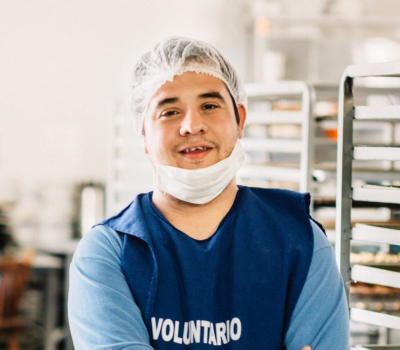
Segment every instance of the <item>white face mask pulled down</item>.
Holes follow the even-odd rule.
[[[162,192],[166,192],[175,197],[183,201],[195,204],[204,204],[209,202],[218,196],[228,185],[234,177],[239,169],[242,165],[244,160],[244,152],[238,139],[236,144],[230,156],[208,167],[191,170],[157,164],[156,185]]]

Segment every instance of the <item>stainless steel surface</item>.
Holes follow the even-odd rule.
[[[315,90],[304,83],[302,89],[302,110],[304,114],[304,119],[301,132],[302,143],[301,150],[300,169],[302,169],[301,175],[300,186],[299,190],[303,192],[311,192],[312,186],[312,173],[314,162],[314,143],[315,139],[314,134],[314,119],[313,108],[315,101]]]
[[[350,239],[375,243],[385,243],[400,244],[400,238],[397,229],[358,224],[351,230],[351,222],[352,200],[380,203],[391,203],[400,204],[400,191],[397,187],[369,185],[360,186],[355,184],[353,189],[352,179],[353,159],[363,161],[367,160],[392,161],[400,159],[400,148],[394,147],[385,147],[383,140],[381,145],[368,146],[354,145],[353,132],[353,124],[354,120],[366,121],[371,120],[383,122],[400,120],[400,106],[373,107],[359,106],[355,107],[355,98],[353,94],[354,79],[361,77],[400,77],[400,62],[395,63],[381,63],[347,67],[342,77],[339,95],[338,155],[337,170],[337,186],[336,249],[337,259],[344,282],[349,303],[351,297],[349,289],[351,280],[374,285],[375,284],[395,288],[400,288],[400,273],[380,268],[358,265],[354,265],[351,269],[350,260]],[[350,320],[383,327],[400,329],[400,317],[383,313],[375,312],[358,308],[350,308]],[[368,181],[382,183],[375,178]],[[390,142],[392,146],[394,141],[393,136]],[[395,173],[393,166],[390,170]]]
[[[312,169],[314,156],[313,148],[314,130],[312,108],[313,100],[313,92],[308,85],[300,81],[283,81],[274,83],[262,83],[246,84],[246,90],[250,102],[255,101],[276,101],[282,99],[297,100],[301,105],[301,110],[260,111],[251,109],[251,103],[248,112],[249,116],[247,125],[270,125],[274,124],[279,125],[297,125],[301,127],[299,139],[258,138],[252,137],[243,138],[242,143],[243,147],[246,152],[261,152],[282,154],[287,153],[300,154],[300,161],[297,166],[297,170],[292,168],[285,170],[284,166],[279,166],[274,170],[271,166],[265,167],[262,171],[259,165],[256,166],[251,164],[246,166],[238,173],[238,177],[244,174],[247,178],[251,177],[274,181],[286,181],[299,183],[299,191],[304,192],[311,192]],[[254,170],[254,175],[251,174],[251,170]]]
[[[400,147],[370,147],[358,146],[354,148],[353,159],[360,160],[386,160],[395,161],[400,160]]]
[[[116,101],[114,112],[109,122],[109,141],[108,168],[106,188],[106,217],[114,215],[124,208],[135,198],[137,194],[152,190],[152,165],[147,155],[143,153],[143,148],[137,136],[131,117],[121,101]]]
[[[400,230],[396,229],[392,229],[374,226],[360,224],[356,224],[352,231],[352,240],[360,240],[366,242],[378,243],[389,244],[400,245]]]
[[[354,188],[352,196],[353,199],[359,201],[373,202],[384,203],[391,203],[400,204],[400,189],[395,189],[391,190],[390,188],[381,188],[383,189],[375,188]]]
[[[352,205],[351,194],[352,164],[353,152],[352,148],[353,142],[353,118],[354,114],[353,103],[353,81],[348,76],[344,75],[341,81],[339,96],[338,132],[337,165],[337,177],[336,184],[337,188],[336,209],[336,234],[335,247],[338,266],[343,278],[344,282],[347,300],[349,301],[350,277],[350,248],[351,226],[351,209]]]
[[[249,111],[247,117],[246,122],[246,126],[255,124],[259,125],[278,124],[287,124],[302,125],[303,121],[304,112],[288,111]]]
[[[354,169],[354,163],[353,168],[352,175],[353,179],[378,182],[383,181],[399,181],[399,171],[390,171],[381,169],[379,170],[375,170],[367,169],[363,170],[359,169]],[[325,168],[320,166],[313,171],[313,174],[316,179],[321,182],[325,180],[336,179],[337,175],[336,170],[328,169]]]
[[[238,176],[244,178],[256,178],[264,180],[273,180],[278,178],[282,181],[294,182],[298,182],[301,177],[301,173],[300,169],[274,166],[262,165],[243,165],[238,172]]]
[[[358,265],[353,265],[351,272],[351,278],[356,282],[361,282],[373,284],[377,284],[389,287],[400,288],[400,273],[392,271],[381,269],[373,267]]]
[[[293,140],[277,139],[272,139],[250,138],[242,138],[241,143],[243,147],[246,151],[268,152],[291,153],[302,153],[302,141]]]
[[[396,106],[355,106],[355,119],[358,120],[400,120],[400,106],[394,105]]]
[[[398,317],[381,313],[362,309],[354,308],[350,308],[350,316],[353,321],[371,324],[372,325],[380,326],[397,329],[400,329],[400,317]]]

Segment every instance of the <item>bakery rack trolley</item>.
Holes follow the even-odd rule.
[[[106,217],[114,215],[124,208],[135,198],[137,194],[147,192],[152,190],[152,167],[149,158],[144,154],[140,139],[136,136],[133,120],[126,106],[119,100],[116,99],[113,112],[109,122],[109,141],[108,170],[106,186]]]
[[[400,105],[380,106],[355,106],[355,99],[354,88],[361,79],[373,77],[400,78],[400,62],[375,64],[357,65],[347,67],[342,77],[339,92],[338,149],[337,161],[336,236],[336,256],[339,268],[344,281],[347,299],[350,305],[350,285],[352,281],[394,288],[400,288],[400,273],[386,269],[367,266],[359,264],[350,265],[351,241],[362,241],[374,244],[385,244],[400,245],[400,230],[372,225],[361,225],[356,223],[353,227],[351,220],[352,202],[359,201],[383,205],[400,205],[400,192],[398,188],[390,186],[368,185],[353,188],[352,179],[353,161],[361,160],[370,161],[390,161],[394,162],[400,160],[400,147],[393,143],[389,145],[378,145],[374,144],[369,146],[353,144],[353,123],[357,121],[400,122]],[[392,329],[400,329],[400,317],[384,313],[376,312],[350,306],[350,319],[354,321]],[[380,346],[367,345],[353,349],[400,349],[400,346]]]
[[[246,161],[238,173],[238,180],[246,185],[246,181],[256,180],[258,185],[265,187],[272,181],[291,183],[297,185],[296,189],[302,192],[309,192],[311,188],[313,160],[313,136],[314,130],[312,108],[312,101],[313,91],[306,83],[299,81],[282,81],[273,83],[257,83],[245,84],[249,102],[248,113],[245,128],[245,137],[240,141],[246,153]],[[272,126],[291,126],[299,129],[299,134],[292,138],[283,138],[270,136],[269,131]],[[280,101],[294,101],[297,105],[293,108],[275,110],[271,105]],[[286,156],[292,159],[288,162],[282,161],[274,162],[270,155]],[[252,135],[247,131],[255,127],[266,132]],[[255,154],[267,156],[257,160],[251,157]],[[265,108],[255,108],[263,104]]]

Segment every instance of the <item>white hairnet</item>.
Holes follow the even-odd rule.
[[[243,84],[236,71],[216,49],[207,43],[192,39],[180,37],[173,37],[156,45],[153,49],[142,56],[134,68],[131,90],[131,105],[134,119],[135,127],[139,135],[143,135],[143,125],[144,117],[149,101],[158,89],[167,81],[172,81],[174,77],[188,71],[207,74],[220,79],[225,83],[236,104],[243,104],[247,107],[247,99]]]

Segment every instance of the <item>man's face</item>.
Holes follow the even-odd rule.
[[[208,167],[228,157],[232,151],[238,138],[242,137],[246,113],[245,109],[242,105],[238,106],[240,121],[238,125],[231,97],[225,84],[220,79],[204,74],[199,74],[192,72],[187,72],[179,76],[175,76],[172,82],[167,82],[159,88],[150,101],[144,121],[145,138],[144,143],[144,151],[149,154],[154,167],[158,164],[167,165],[187,169],[194,169]]]

